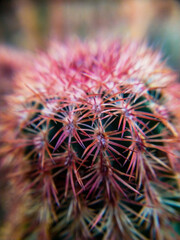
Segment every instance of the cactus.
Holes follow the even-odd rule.
[[[1,126],[1,169],[8,184],[7,188],[5,214],[0,228],[1,240],[31,240],[35,239],[52,240],[64,239],[71,240],[101,239],[105,240],[148,239],[167,240],[179,238],[174,226],[178,223],[179,205],[179,136],[177,115],[178,105],[178,99],[168,91],[175,84],[176,74],[166,66],[158,52],[146,47],[145,43],[122,43],[118,41],[90,41],[84,42],[77,41],[64,44],[52,43],[46,53],[41,53],[34,56],[34,63],[16,74],[12,83],[13,92],[6,97],[7,109],[2,113]],[[173,104],[172,96],[177,107],[172,108]]]

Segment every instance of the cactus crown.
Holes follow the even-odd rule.
[[[10,168],[8,176],[11,187],[16,189],[15,198],[20,199],[15,206],[15,215],[20,215],[15,222],[8,223],[12,214],[7,214],[2,232],[6,239],[13,234],[14,239],[104,239],[174,239],[176,233],[170,228],[170,222],[175,221],[178,211],[177,190],[178,186],[177,155],[177,147],[174,152],[168,148],[169,144],[174,146],[178,141],[178,134],[174,125],[174,115],[167,106],[167,90],[170,83],[175,80],[175,75],[165,65],[161,60],[160,54],[149,49],[143,44],[128,43],[122,44],[118,42],[94,42],[60,45],[53,43],[46,54],[40,54],[37,58],[34,65],[16,75],[14,95],[8,96],[8,111],[5,115],[6,120],[3,130],[7,133],[4,137],[2,151],[2,166]]]

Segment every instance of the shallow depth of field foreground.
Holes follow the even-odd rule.
[[[180,166],[179,162],[180,150],[179,136],[180,132],[180,84],[176,81],[177,76],[163,61],[160,53],[149,48],[143,43],[112,41],[84,41],[76,40],[65,44],[52,42],[47,51],[33,55],[11,51],[5,57],[5,51],[0,51],[1,59],[6,59],[6,66],[11,73],[11,90],[5,97],[5,106],[1,112],[0,130],[1,134],[0,163],[0,171],[2,188],[0,204],[1,213],[0,222],[0,239],[5,240],[108,240],[171,240],[178,239],[179,206]],[[8,78],[9,74],[5,71],[3,77]],[[1,60],[0,69],[2,70],[4,66]]]

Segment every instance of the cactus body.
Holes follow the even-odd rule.
[[[7,97],[8,106],[2,117],[1,130],[2,139],[1,156],[1,167],[6,173],[9,195],[14,196],[7,203],[6,212],[0,232],[3,240],[27,240],[34,239],[53,240],[64,239],[71,240],[101,239],[105,240],[132,239],[175,239],[179,237],[172,226],[178,221],[179,178],[179,141],[177,108],[173,108],[170,100],[173,95],[168,90],[174,84],[176,76],[161,60],[160,54],[149,49],[143,44],[111,42],[89,42],[83,43],[77,42],[65,45],[52,44],[47,53],[40,54],[34,58],[34,64],[16,75],[13,83],[14,92]],[[176,98],[176,105],[180,99]]]

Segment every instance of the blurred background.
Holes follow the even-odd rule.
[[[124,39],[128,39],[147,40],[151,46],[160,48],[168,62],[169,65],[177,71],[180,69],[180,3],[176,0],[0,0],[0,44],[6,44],[20,48],[33,50],[46,48],[49,38],[59,39],[63,41],[72,36],[77,36],[83,39],[90,37],[99,37],[110,38],[120,37]]]
[[[46,49],[50,38],[57,39],[63,41],[72,37],[80,37],[81,39],[94,38],[119,38],[131,40],[134,39],[139,41],[146,40],[151,47],[160,49],[167,62],[176,72],[180,73],[180,1],[176,0],[0,0],[0,108],[5,105],[4,95],[12,91],[11,80],[14,72],[19,70],[22,66],[24,59],[16,52],[3,47],[4,45],[19,49],[35,51],[38,49]]]

